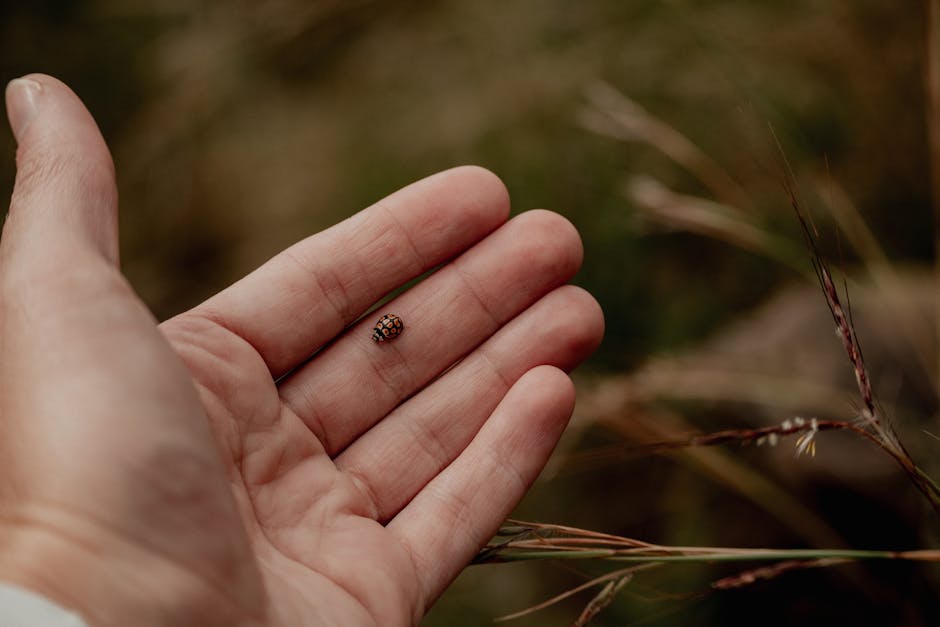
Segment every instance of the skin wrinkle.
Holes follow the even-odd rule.
[[[410,433],[414,434],[413,440],[419,447],[434,463],[433,477],[449,465],[451,455],[440,437],[433,434],[432,429],[424,429],[413,421],[403,421]],[[378,505],[382,501],[377,501],[377,509],[382,520],[387,521],[394,517],[395,513],[408,503],[407,502],[425,486],[421,486],[414,490],[411,490],[405,498],[396,499],[394,503],[384,508]],[[370,486],[370,493],[374,493],[371,487],[371,483],[365,480],[359,469],[349,468],[345,470],[354,470],[364,483]],[[433,441],[437,446],[429,446],[428,441]]]
[[[413,597],[412,601],[413,613],[413,624],[417,626],[435,599],[430,598],[427,594],[426,589],[424,594],[419,593],[416,587],[416,593]],[[428,572],[426,568],[419,569],[420,556],[413,551],[409,543],[401,540],[399,543],[403,551],[414,574],[424,572]],[[422,598],[428,601],[429,602],[422,602]],[[420,582],[421,578],[416,577]]]
[[[366,341],[357,339],[351,342],[359,353],[363,355],[365,363],[381,384],[392,393],[392,406],[396,405],[404,398],[410,395],[408,390],[417,388],[420,382],[414,371],[401,351],[392,343],[387,342],[382,345],[380,356],[376,359],[372,353],[375,344],[370,338],[366,344]],[[380,398],[374,398],[380,407],[386,403],[379,404]]]
[[[437,469],[443,469],[449,462],[450,454],[447,448],[442,441],[441,437],[431,430],[421,428],[424,424],[409,420],[404,420],[402,426],[407,426],[407,431],[412,437],[411,441],[416,442],[425,454],[434,461]]]
[[[142,502],[152,512],[151,517],[159,517],[178,523],[180,513],[197,522],[208,522],[218,513],[237,513],[234,500],[226,491],[218,489],[217,485],[207,484],[194,480],[211,472],[218,465],[220,450],[192,451],[189,443],[181,444],[172,443],[154,447],[135,460],[138,465],[135,469],[141,476],[150,480],[140,482],[150,485],[150,490],[133,494],[129,504],[140,507]],[[233,531],[237,536],[239,531],[244,532],[244,524],[239,524]],[[210,516],[205,515],[210,507],[212,511]],[[191,506],[198,503],[198,507]]]
[[[245,484],[250,496],[252,490],[257,490],[275,482],[286,474],[289,470],[285,461],[288,457],[287,446],[279,446],[275,449],[277,453],[276,457],[266,456],[267,451],[271,446],[271,439],[283,439],[281,438],[272,438],[271,432],[256,432],[246,435],[244,442],[245,451],[242,474]],[[255,458],[260,455],[264,457],[262,462],[254,462]],[[260,440],[261,444],[255,445],[256,441]],[[272,429],[276,433],[276,428]]]
[[[314,458],[326,453],[314,446],[305,446],[301,449],[299,442],[291,441],[285,431],[287,422],[296,421],[301,424],[301,420],[286,408],[282,408],[277,422],[273,424],[269,430],[254,432],[254,439],[266,441],[266,445],[254,448],[249,454],[254,453],[258,455],[278,444],[278,456],[273,460],[267,459],[262,467],[274,469],[259,473],[269,478],[250,481],[247,485],[256,490],[272,484],[281,479],[306,460]],[[291,465],[286,464],[284,460],[291,460]],[[288,453],[295,451],[293,455]]]
[[[496,467],[508,472],[508,476],[514,480],[520,494],[524,493],[527,489],[529,485],[523,474],[513,462],[511,456],[504,453],[507,449],[503,447],[489,448],[491,447],[483,447],[483,455],[490,459]],[[507,472],[501,472],[489,473],[503,477],[507,477]]]
[[[332,451],[334,448],[329,430],[325,427],[323,419],[321,418],[322,412],[316,408],[316,404],[312,401],[315,397],[314,386],[311,384],[304,383],[300,389],[300,395],[304,402],[307,409],[302,417],[290,406],[284,401],[285,408],[298,418],[321,443],[326,451]]]
[[[348,587],[324,575],[320,575],[324,580],[358,603],[362,604],[362,600],[355,595]],[[270,548],[280,556],[293,564],[303,569],[307,567],[301,562],[293,558],[282,553],[272,544]],[[293,587],[297,592],[298,597],[303,596],[304,591],[296,586],[295,581],[290,577],[280,577],[279,579],[286,585]],[[374,627],[384,627],[384,623],[379,622],[366,607],[365,605],[360,605],[371,620]],[[336,623],[331,623],[330,627],[334,626],[339,627],[347,627],[344,625]],[[318,623],[308,623],[317,627],[325,627]],[[293,626],[297,623],[286,623]]]
[[[200,368],[200,372],[204,370],[217,373],[231,371],[231,357],[220,354],[211,348],[202,339],[212,331],[196,330],[200,323],[207,323],[214,329],[223,333],[227,342],[220,342],[229,348],[232,341],[247,347],[253,355],[257,355],[255,348],[249,342],[226,327],[201,313],[181,316],[169,327],[161,326],[161,329],[186,367],[190,370],[192,364],[204,364],[206,359],[212,363],[217,364],[219,368]],[[230,443],[227,438],[217,437],[217,441],[228,443],[228,451],[233,460],[241,460],[244,454],[241,445],[246,434],[259,430],[258,424],[263,429],[269,427],[270,421],[260,421],[250,419],[269,413],[259,406],[250,416],[240,415],[237,421],[231,413],[226,402],[221,401],[223,397],[229,397],[224,388],[218,389],[218,385],[226,386],[226,377],[216,377],[207,381],[206,377],[200,377],[197,381],[197,389],[202,389],[217,401],[216,405],[224,410],[223,415],[226,420],[206,414],[208,421],[215,433],[229,432],[233,429],[240,436],[234,444]],[[208,381],[217,382],[221,378],[223,382],[216,385],[209,385]],[[229,429],[222,429],[227,422]],[[227,381],[227,387],[231,388],[231,382]],[[183,335],[187,339],[182,339],[178,335]],[[208,357],[198,357],[199,353]]]
[[[209,390],[216,396],[230,396],[226,393],[238,388],[230,380],[231,362],[231,357],[220,354],[206,343],[205,341],[187,341],[183,346],[174,342],[174,348],[185,363],[190,362],[199,363],[202,368],[216,375],[212,377],[201,376],[199,384]],[[239,418],[249,427],[254,424],[250,416]]]
[[[137,300],[132,288],[125,278],[109,266],[101,266],[103,259],[98,255],[83,260],[74,267],[65,267],[56,259],[40,264],[32,264],[29,272],[3,272],[4,301],[12,293],[12,300],[21,303],[20,311],[28,317],[31,323],[37,324],[46,320],[61,318],[65,310],[71,315],[77,315],[89,309],[104,309],[105,300],[113,300],[119,303],[133,303],[135,307],[143,308]],[[50,307],[47,298],[38,297],[33,287],[37,283],[41,283],[61,292],[72,292],[72,297],[59,299],[56,303],[57,307]],[[91,268],[85,267],[88,262],[93,263]]]
[[[470,279],[469,274],[460,267],[461,263],[455,262],[450,264],[453,271],[482,310],[488,317],[491,323],[491,327],[495,329],[499,329],[503,321],[502,316],[498,316],[491,308],[482,295],[480,290]]]
[[[224,442],[225,450],[229,453],[231,462],[237,471],[239,477],[243,476],[244,472],[243,463],[245,455],[245,448],[246,434],[242,433],[240,422],[235,420],[220,397],[201,382],[197,382],[196,387],[204,406],[207,408],[207,419],[219,442]],[[213,407],[224,415],[228,420],[218,420],[213,418],[214,412],[208,412],[209,407]],[[231,471],[226,474],[232,475]]]
[[[452,493],[449,496],[440,492],[437,484],[431,483],[421,494],[432,498],[447,509],[452,515],[450,519],[454,523],[449,529],[449,534],[464,535],[463,539],[453,543],[457,545],[482,546],[488,538],[481,540],[473,533],[467,523],[463,513],[469,510],[470,505],[469,501],[465,500],[462,494]],[[416,565],[416,572],[427,572],[426,561],[412,544],[410,537],[398,534],[399,543],[405,548],[406,554],[412,555],[412,563]],[[419,597],[433,601],[437,596],[436,592],[439,582],[432,583],[430,580],[420,579],[424,592]],[[454,513],[460,516],[455,518]]]
[[[415,244],[389,207],[380,202],[374,207],[383,209],[388,221],[381,221],[378,217],[368,216],[362,220],[367,224],[374,221],[378,223],[375,236],[357,247],[351,247],[352,242],[361,236],[361,232],[356,232],[357,238],[351,238],[350,246],[340,246],[340,250],[351,248],[354,252],[353,261],[357,266],[356,271],[349,274],[361,277],[367,288],[366,293],[373,294],[388,292],[391,288],[377,289],[373,280],[373,273],[365,270],[372,261],[373,256],[377,257],[379,272],[395,275],[413,277],[418,276],[430,267],[425,261]],[[387,266],[389,260],[399,261],[405,248],[393,239],[390,243],[382,243],[389,235],[388,222],[394,227],[400,241],[404,241],[409,249],[408,262],[403,269],[397,268],[389,273]],[[344,320],[344,328],[358,318],[357,313]],[[357,303],[357,310],[365,307],[368,303]],[[374,253],[373,248],[378,249]]]
[[[109,150],[95,128],[94,134],[98,137],[89,136],[88,128],[81,128],[77,137],[74,132],[63,132],[54,126],[48,126],[42,129],[35,125],[30,125],[25,136],[21,137],[16,149],[17,167],[24,159],[24,153],[51,160],[59,156],[72,157],[79,164],[94,162],[97,166],[103,166],[113,181],[115,177],[114,163]]]
[[[368,598],[363,594],[359,593],[351,586],[347,583],[336,578],[328,578],[334,585],[358,602],[362,608],[369,608],[371,604],[367,603]],[[386,620],[381,621],[367,609],[366,611],[372,619],[376,625],[382,625]]]
[[[366,502],[368,511],[368,517],[375,521],[379,522],[382,516],[379,507],[379,500],[377,495],[371,488],[369,482],[365,481],[355,468],[348,468],[341,471],[351,482]]]
[[[337,329],[342,329],[350,323],[355,317],[351,310],[350,296],[343,280],[333,271],[320,266],[314,266],[301,259],[299,255],[293,250],[289,248],[283,252],[286,258],[296,264],[304,275],[312,278],[319,292],[316,296],[310,294],[305,281],[301,283],[300,292],[313,308],[324,299],[329,304],[340,323]],[[328,274],[331,279],[328,286],[324,274]],[[339,292],[338,296],[334,296],[334,292]]]
[[[84,214],[77,218],[86,223],[80,233],[97,233],[97,237],[92,238],[92,248],[100,252],[102,245],[107,249],[107,254],[102,254],[110,261],[117,263],[118,247],[110,243],[114,238],[110,228],[104,235],[97,226],[105,220],[95,219],[95,214],[101,212],[109,216],[114,213],[118,200],[113,162],[109,158],[103,165],[101,160],[87,158],[80,148],[57,145],[49,147],[34,145],[25,153],[18,148],[17,161],[18,175],[11,199],[9,212],[15,224],[22,204],[36,204],[34,195],[45,197],[48,193],[38,182],[54,181],[56,186],[51,193],[73,202],[77,194],[82,205],[99,209],[90,215]],[[75,219],[73,212],[66,211],[57,203],[51,205],[48,201],[40,204],[63,220]],[[44,137],[44,143],[49,141]]]
[[[434,462],[435,474],[448,465],[450,456],[448,449],[439,436],[431,429],[422,429],[421,425],[409,420],[405,420],[398,427],[414,436],[410,441],[418,446],[425,455],[425,458],[429,458]],[[392,511],[398,509],[407,504],[407,498],[405,503],[397,502],[386,509],[390,510],[383,514],[383,518],[389,518],[396,512]],[[412,492],[409,498],[421,490],[422,486]]]
[[[116,539],[126,546],[139,550],[171,566],[203,583],[207,589],[223,599],[232,607],[237,609],[259,624],[263,621],[264,615],[253,616],[252,612],[243,607],[237,598],[227,594],[227,585],[185,565],[178,560],[161,552],[158,547],[145,543],[142,539],[127,535],[121,528],[110,524],[105,520],[96,518],[89,512],[81,511],[64,503],[50,501],[46,503],[33,499],[33,509],[61,512],[70,522],[62,524],[56,524],[46,516],[40,514],[33,516],[21,512],[20,516],[5,515],[2,519],[9,521],[10,525],[15,527],[18,521],[23,528],[33,531],[44,532],[57,539],[64,539],[79,549],[91,554],[101,556],[101,549],[74,531],[79,528],[78,521],[85,521],[92,527],[103,529],[105,534]]]
[[[449,514],[447,519],[455,523],[450,529],[450,533],[461,532],[470,540],[462,544],[472,545],[482,545],[466,523],[467,519],[466,513],[473,511],[472,505],[473,499],[466,497],[463,493],[443,492],[440,485],[431,483],[427,494],[444,507]],[[479,493],[482,487],[478,486],[473,496]]]
[[[307,518],[314,515],[321,518],[332,513],[314,506],[322,503],[311,500],[303,500],[299,498],[306,495],[291,494],[288,500],[282,492],[287,488],[283,484],[289,481],[291,476],[300,470],[306,471],[308,466],[320,462],[319,455],[314,454],[302,458],[289,469],[270,482],[261,484],[247,491],[256,512],[263,514],[257,517],[258,528],[265,532],[265,536],[271,539],[272,545],[280,551],[282,543],[275,540],[270,534],[282,532],[288,534],[303,525],[305,531],[310,532],[318,528],[326,528],[327,525],[315,523]],[[329,494],[330,490],[335,489],[338,477],[332,476],[329,481],[330,485],[323,486],[317,485],[317,490],[310,490],[311,494]],[[290,507],[286,507],[285,500],[290,502]],[[276,503],[281,507],[272,507],[272,503]],[[319,541],[315,535],[310,537]]]
[[[317,302],[324,299],[329,302],[336,316],[341,320],[341,325],[335,331],[345,328],[360,316],[353,308],[358,309],[364,306],[351,297],[352,293],[346,285],[350,281],[341,279],[337,274],[328,285],[336,285],[335,289],[331,289],[323,279],[323,266],[314,267],[303,260],[296,252],[289,248],[285,252],[288,258],[296,264],[305,275],[312,276],[320,291],[318,297],[306,296],[306,300]],[[386,236],[384,230],[380,230],[377,237],[355,249],[354,262],[357,266],[357,270],[346,274],[358,277],[366,284],[365,293],[376,293],[371,273],[366,270],[366,264],[362,259],[370,256],[365,252],[374,247]],[[405,239],[412,248],[411,262],[407,271],[416,277],[424,268],[422,259],[414,247],[413,241],[408,238],[402,229],[400,237]],[[393,244],[379,244],[380,249],[388,249],[394,252],[402,248]],[[341,293],[337,298],[331,294],[338,289]],[[383,254],[379,257],[383,259],[389,258],[389,254]],[[335,258],[337,254],[329,254],[329,258]],[[391,210],[386,210],[387,214],[391,215]]]
[[[477,349],[476,353],[478,354],[480,359],[484,361],[485,363],[498,378],[504,386],[502,393],[504,396],[516,381],[511,381],[509,377],[503,373],[501,368],[497,366],[493,359],[489,355],[486,350],[484,345]]]
[[[355,346],[365,355],[367,365],[382,385],[392,392],[393,397],[392,408],[412,394],[407,390],[416,390],[419,384],[419,379],[408,361],[394,345],[383,347],[382,359],[372,359],[366,345],[356,342]],[[338,450],[329,449],[331,456],[338,454]],[[377,398],[376,405],[381,406],[386,405]],[[398,373],[404,373],[408,376],[398,376]],[[393,355],[395,359],[388,359]],[[348,446],[349,442],[343,447]]]
[[[247,420],[242,415],[238,421],[229,414],[226,405],[219,400],[217,405],[225,410],[225,414],[229,417],[228,421],[217,419],[211,421],[216,432],[225,424],[232,426],[240,435],[235,447],[229,446],[229,452],[238,470],[239,479],[248,497],[248,505],[255,511],[254,499],[245,481],[250,475],[247,469],[255,465],[250,461],[254,458],[253,452],[245,449],[252,434],[263,435],[277,429],[281,411],[273,412],[279,416],[274,422],[266,421],[260,422]],[[199,333],[195,327],[201,322],[207,323],[239,342],[254,350],[248,341],[236,335],[222,324],[202,316],[197,316],[190,320],[188,316],[179,320],[182,324],[174,325],[171,336],[184,333],[193,338],[205,338],[205,333]],[[187,340],[174,342],[178,351],[184,350],[182,354],[191,351],[197,351],[208,356],[209,361],[225,366],[229,360],[207,347],[206,342]],[[219,399],[218,392],[207,386],[203,377],[197,386],[215,399]],[[274,481],[283,473],[279,470],[282,466],[281,461],[276,461],[274,465],[275,470],[269,480]],[[287,447],[280,447],[277,460],[283,460],[287,457]],[[183,361],[186,363],[206,363],[204,358],[192,357]],[[251,482],[254,486],[263,485],[267,481],[262,480]],[[247,430],[242,434],[242,425],[248,426]],[[259,428],[260,423],[265,427]]]
[[[373,294],[388,291],[384,288],[378,290],[373,279],[375,273],[367,270],[370,265],[378,265],[371,260],[374,256],[379,261],[399,258],[396,253],[401,248],[393,243],[382,243],[388,236],[387,229],[379,228],[373,237],[361,244],[356,245],[356,240],[362,236],[362,230],[357,230],[352,238],[347,236],[342,243],[335,246],[335,250],[326,255],[328,259],[335,259],[348,249],[354,252],[352,261],[355,265],[355,270],[343,272],[354,279],[345,279],[348,284],[360,279],[365,285],[365,290],[356,290],[360,293]],[[350,296],[351,292],[338,275],[334,280],[342,290],[346,307],[343,313],[341,329],[344,329],[358,319],[362,309],[369,305],[360,296],[354,299]],[[418,275],[421,271],[420,260],[415,268],[413,262],[406,270],[409,275]],[[377,220],[373,218],[362,220],[366,223]],[[390,274],[398,274],[396,270]]]
[[[342,328],[343,321],[334,321],[344,314],[323,292],[328,289],[321,276],[316,275],[310,280],[313,268],[306,266],[299,256],[291,254],[286,259],[303,273],[298,276],[292,276],[292,280],[283,282],[278,291],[284,301],[303,301],[303,307],[295,311],[290,307],[281,303],[272,303],[270,307],[280,309],[278,327],[265,329],[265,333],[256,335],[260,350],[262,345],[266,349],[258,352],[267,365],[273,379],[277,381],[298,364],[294,362],[303,362],[318,350],[322,341],[315,336],[301,342],[296,339],[299,335],[302,339],[304,331],[316,329],[319,335],[332,334]],[[281,344],[271,342],[268,335],[278,333],[291,339]],[[327,308],[333,310],[333,319],[326,318],[322,312]]]
[[[25,210],[20,208],[21,204],[26,204],[31,194],[35,194],[42,187],[39,183],[50,181],[61,183],[63,176],[69,173],[71,167],[81,164],[81,160],[76,160],[72,154],[64,154],[59,150],[47,150],[43,146],[33,146],[27,151],[22,146],[18,148],[16,156],[17,172],[17,178],[12,194],[10,206],[10,214]]]
[[[476,463],[478,465],[485,461],[490,463],[495,470],[480,473],[489,476],[497,476],[503,479],[510,478],[518,489],[518,493],[523,494],[528,486],[526,479],[512,461],[510,456],[505,455],[505,447],[491,447],[481,446],[477,452]],[[473,503],[469,500],[461,503],[460,513],[471,510]],[[484,541],[489,538],[480,538],[476,540]],[[462,520],[462,516],[456,520]]]
[[[432,483],[421,494],[430,496],[445,508],[449,515],[445,518],[455,523],[450,532],[455,532],[459,530],[467,536],[469,541],[463,544],[480,545],[488,539],[474,535],[469,527],[465,524],[466,518],[465,513],[474,510],[475,497],[479,494],[479,490],[470,498],[465,498],[462,494],[442,492],[442,486],[436,483]],[[481,447],[483,457],[498,469],[509,470],[509,476],[518,487],[523,491],[527,488],[528,483],[515,466],[490,447]],[[483,475],[490,476],[506,477],[506,472],[480,471],[480,459],[478,454],[474,459],[477,472]],[[403,538],[402,543],[407,546],[409,551],[413,551],[407,538]],[[429,596],[431,591],[425,591]]]
[[[562,222],[570,232],[573,228],[569,222],[546,212],[528,212],[506,224],[507,230],[531,228],[530,222],[544,232],[544,236],[533,240],[547,242],[540,246],[519,249],[518,254],[523,258],[516,264],[522,267],[541,267],[544,275],[559,277],[560,282],[570,277],[572,273],[571,268],[576,268],[579,255],[566,259],[566,255],[557,253],[567,248],[561,244],[563,238],[557,237],[557,229],[549,226],[549,222]],[[498,328],[506,321],[507,315],[497,315],[487,302],[492,299],[484,298],[479,287],[468,272],[460,266],[467,261],[462,257],[451,264],[467,289],[477,300]],[[544,219],[546,215],[552,215],[551,220]],[[551,247],[551,254],[545,254]],[[532,279],[530,278],[526,285],[530,284]]]
[[[100,252],[111,264],[119,265],[120,259],[117,230],[117,221],[109,219],[111,215],[116,213],[116,208],[118,204],[118,193],[112,164],[104,174],[95,170],[96,165],[92,163],[81,170],[80,179],[78,187],[84,197],[82,204],[91,208],[98,209],[90,216],[86,214],[82,218],[89,223],[85,225],[85,232],[93,234],[89,239],[92,249]],[[105,213],[104,219],[95,214]]]
[[[396,228],[401,239],[410,247],[411,257],[414,261],[411,269],[413,274],[419,274],[422,270],[433,266],[421,253],[414,240],[395,214],[389,207],[383,205],[382,207],[391,222]],[[395,247],[397,251],[401,247]]]
[[[200,341],[204,334],[209,333],[214,329],[222,332],[227,340],[236,344],[242,344],[248,347],[252,354],[260,359],[261,354],[257,347],[247,338],[229,326],[225,316],[209,307],[204,308],[200,306],[200,308],[177,316],[169,320],[159,327],[165,331],[169,331],[171,344],[183,344],[199,346],[205,344]],[[185,342],[173,342],[173,335],[181,330],[185,331],[189,339]],[[209,324],[209,330],[198,328],[200,322]],[[223,358],[220,354],[216,356]]]

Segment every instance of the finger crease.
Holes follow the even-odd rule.
[[[496,329],[502,325],[501,317],[496,314],[487,303],[486,299],[482,295],[480,291],[474,284],[469,275],[461,269],[457,263],[452,263],[451,268],[461,280],[467,290],[477,303],[481,309],[490,319],[493,324],[493,328]]]
[[[300,411],[296,408],[281,394],[282,401],[299,417],[304,424],[321,443],[328,453],[333,450],[328,434],[328,430],[324,427],[324,423],[319,411],[316,408],[316,403],[313,397],[312,387],[304,386],[301,398],[303,399],[303,411]]]
[[[254,353],[262,359],[269,368],[270,373],[270,366],[264,358],[264,353],[248,338],[246,333],[239,332],[239,330],[230,325],[223,315],[209,308],[203,307],[192,310],[185,314],[200,318],[220,328],[227,333],[242,341],[249,346]],[[217,357],[219,357],[197,342],[192,342],[193,345],[200,345],[203,350]]]
[[[504,385],[504,392],[509,390],[514,383],[503,371],[481,346],[477,352],[482,360],[484,360],[493,372]]]
[[[401,235],[402,239],[407,243],[411,251],[412,257],[417,267],[413,271],[419,272],[430,266],[412,237],[408,229],[404,227],[392,210],[385,206],[385,210],[389,218]]]
[[[524,477],[515,464],[513,464],[510,457],[499,452],[500,448],[490,448],[488,447],[484,449],[484,454],[491,459],[494,464],[502,471],[507,471],[506,473],[500,472],[501,476],[507,474],[517,484],[519,499],[526,491],[529,483]]]
[[[391,346],[385,354],[391,363],[386,364],[367,355],[367,362],[379,381],[394,394],[396,404],[405,398],[406,394],[405,390],[416,388],[418,380],[416,374],[411,366],[398,350]],[[403,377],[398,373],[404,373]]]
[[[434,473],[440,472],[447,464],[451,457],[450,453],[439,437],[430,428],[425,428],[411,421],[404,421],[414,440],[424,454],[433,460],[435,464]]]
[[[369,513],[369,517],[380,522],[380,500],[369,481],[364,477],[358,469],[352,468],[348,468],[343,471],[349,478],[358,491],[367,502]]]
[[[351,312],[348,292],[343,282],[336,273],[322,266],[314,266],[306,262],[289,248],[284,253],[286,257],[299,267],[303,275],[312,277],[320,296],[329,304],[334,314],[341,322],[340,328],[347,326],[353,318]],[[306,299],[313,302],[319,299],[309,293],[305,295]],[[329,275],[330,281],[328,282],[324,274]]]

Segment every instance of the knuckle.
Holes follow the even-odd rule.
[[[53,147],[46,144],[38,144],[19,148],[17,155],[17,172],[11,204],[11,210],[27,201],[31,197],[39,193],[66,193],[78,198],[91,198],[101,202],[116,202],[117,196],[114,166],[110,156],[90,155],[77,148],[66,145]]]

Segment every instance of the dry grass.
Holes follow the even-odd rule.
[[[809,550],[803,549],[789,550],[750,548],[662,546],[633,539],[563,526],[510,520],[501,530],[497,537],[478,556],[477,563],[493,563],[526,560],[600,560],[612,562],[627,562],[633,565],[609,572],[536,605],[503,617],[498,620],[513,620],[546,608],[585,590],[601,587],[573,624],[583,626],[613,602],[616,595],[642,571],[677,563],[745,563],[753,561],[771,562],[771,565],[748,569],[713,581],[710,587],[714,590],[729,590],[772,579],[796,570],[830,567],[862,560],[900,560],[916,562],[940,562],[940,550],[920,550],[900,551],[835,549]]]
[[[872,389],[913,457],[928,466],[937,456],[937,422],[936,280],[917,266],[930,257],[922,235],[927,203],[925,121],[937,156],[937,120],[923,106],[921,76],[931,76],[932,103],[937,101],[937,35],[924,47],[918,33],[937,30],[937,2],[928,0],[930,21],[887,0],[868,2],[645,3],[593,0],[574,5],[531,0],[493,5],[456,0],[396,3],[282,0],[258,3],[105,0],[91,3],[14,3],[3,9],[0,63],[10,73],[42,68],[67,78],[92,105],[116,153],[123,207],[124,260],[132,281],[159,316],[172,314],[215,291],[279,250],[428,172],[468,161],[488,166],[505,178],[518,211],[541,205],[566,212],[586,237],[586,268],[578,280],[600,297],[610,324],[603,352],[580,381],[578,416],[565,450],[520,514],[650,538],[663,546],[731,544],[825,548],[933,546],[916,494],[890,457],[845,429],[816,432],[817,456],[794,458],[795,440],[812,429],[782,435],[786,419],[849,424],[863,406],[818,292],[796,282],[813,275],[780,189],[781,170],[766,124],[774,123],[824,234],[833,220],[844,233],[855,330],[863,340]],[[606,575],[580,620],[620,626],[652,596],[675,608],[703,590],[747,584],[744,594],[697,605],[694,620],[665,616],[655,624],[753,624],[753,613],[772,603],[783,621],[794,593],[818,613],[835,604],[851,623],[855,585],[866,579],[885,616],[907,606],[906,624],[933,624],[929,608],[910,607],[933,593],[921,571],[909,581],[862,574],[843,587],[841,574],[810,590],[805,584],[825,568],[778,578],[767,592],[754,582],[797,568],[784,561],[741,572],[690,575],[677,566],[598,573],[568,560],[561,574],[543,564],[524,574],[525,564],[471,570],[428,620],[429,625],[477,624],[502,611]],[[588,599],[544,610],[533,624],[573,621]],[[778,447],[743,446],[777,430]],[[710,602],[723,608],[719,619],[703,613]]]
[[[651,178],[635,178],[627,189],[627,196],[651,218],[670,227],[707,236],[791,264],[796,256],[756,224],[744,209],[749,199],[728,174],[685,136],[609,86],[601,84],[590,91],[591,107],[580,115],[584,127],[617,140],[646,143],[695,176],[716,199],[677,194]],[[796,436],[796,455],[816,455],[817,434],[827,431],[846,431],[865,439],[892,459],[940,517],[940,487],[913,459],[875,395],[855,324],[846,280],[840,290],[819,244],[820,236],[797,189],[797,181],[777,137],[770,129],[781,156],[784,188],[799,225],[815,276],[853,374],[860,403],[856,415],[844,420],[788,419],[779,424],[761,428],[731,429],[618,449],[621,454],[638,456],[721,445],[751,443],[776,445],[781,437]],[[880,559],[940,562],[940,551],[930,549],[893,551],[834,548],[789,550],[667,546],[567,527],[512,521],[478,558],[481,563],[520,560],[593,560],[637,562],[645,567],[691,561],[711,563],[754,559],[773,562],[713,581],[713,590],[736,589],[798,570],[832,567],[857,560]],[[830,184],[828,205],[878,282],[894,290],[900,276],[841,190]],[[518,618],[545,608],[586,589],[601,587],[573,624],[584,625],[612,603],[616,595],[635,578],[637,566],[612,571],[504,619]],[[940,112],[940,70],[932,70],[940,61],[940,47],[929,50],[928,79],[933,108]],[[934,42],[940,32],[940,3],[932,2],[928,40]],[[917,324],[907,332],[913,346],[928,332]],[[930,374],[927,350],[916,351],[922,368]],[[626,419],[636,423],[636,410]],[[797,504],[790,509],[803,516]],[[818,523],[824,534],[829,533],[822,522]]]

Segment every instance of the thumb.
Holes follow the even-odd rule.
[[[118,262],[117,197],[113,163],[107,147],[93,118],[78,98],[66,85],[54,78],[39,73],[12,80],[6,88],[7,113],[17,144],[17,173],[9,211],[3,233],[4,252],[16,256],[20,254],[53,256],[70,264],[74,253],[96,252],[113,264]]]

